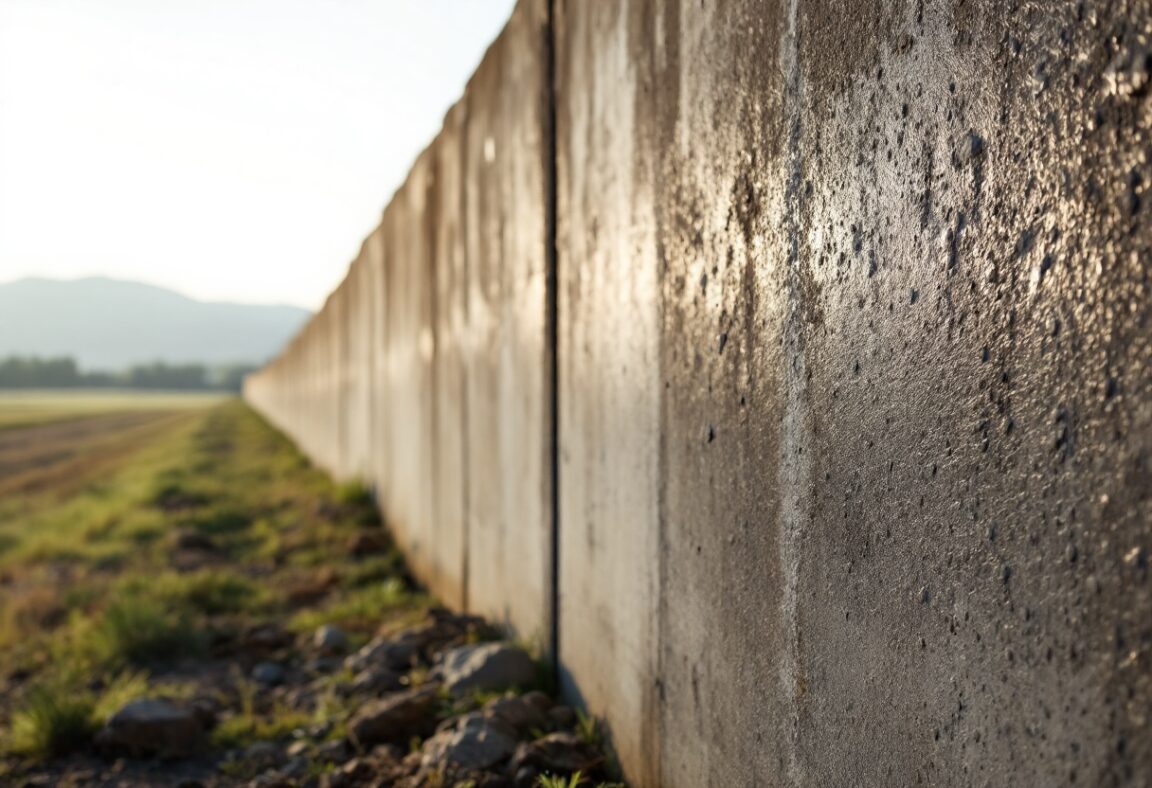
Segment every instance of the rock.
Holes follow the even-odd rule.
[[[577,722],[577,716],[575,712],[571,707],[564,705],[557,705],[548,711],[548,716],[551,721],[556,727],[565,728],[570,728]]]
[[[483,706],[485,714],[500,719],[521,733],[529,733],[535,730],[544,730],[550,726],[548,713],[552,706],[551,700],[543,693],[535,691],[521,696],[502,697],[491,700]]]
[[[399,674],[385,667],[363,670],[355,676],[351,685],[351,690],[355,693],[377,695],[384,692],[391,692],[403,689],[404,685]]]
[[[261,662],[256,665],[253,670],[251,675],[253,680],[265,686],[275,686],[284,682],[285,678],[285,669],[280,665],[273,662]]]
[[[313,644],[322,654],[333,655],[346,651],[348,647],[348,638],[344,631],[333,625],[327,624],[318,628],[313,637]]]
[[[456,648],[444,654],[438,670],[450,693],[458,697],[474,691],[493,691],[515,687],[526,688],[536,683],[537,669],[533,660],[523,649],[504,643],[487,643]]]
[[[280,759],[282,755],[281,748],[273,742],[263,741],[252,743],[243,752],[242,759],[265,768],[275,765]]]
[[[345,660],[344,666],[356,673],[373,668],[384,667],[399,673],[407,672],[417,663],[419,656],[419,649],[416,644],[410,640],[393,641],[377,637]]]
[[[540,773],[538,769],[530,766],[522,766],[514,774],[514,783],[517,788],[535,788],[538,784]]]
[[[351,719],[348,726],[350,739],[360,748],[367,748],[379,743],[405,743],[413,736],[427,735],[434,728],[437,687],[432,685],[396,694],[381,700],[375,701],[361,708]]]
[[[381,744],[373,748],[371,752],[372,756],[378,760],[390,762],[398,764],[405,756],[408,753],[400,747],[393,744]]]
[[[329,788],[349,788],[353,786],[368,785],[376,770],[367,760],[355,758],[346,763],[338,770],[323,776],[320,785]]]
[[[306,667],[311,673],[324,675],[338,672],[342,666],[342,660],[334,656],[322,656],[309,662]]]
[[[510,765],[510,773],[517,774],[527,766],[542,772],[558,773],[587,772],[593,770],[603,762],[603,757],[599,750],[570,732],[560,732],[547,735],[533,742],[521,743],[517,748]]]
[[[327,742],[317,747],[315,753],[315,760],[322,763],[344,763],[350,756],[350,752],[346,741],[342,739]]]
[[[195,710],[181,707],[164,700],[150,699],[138,699],[128,704],[112,715],[104,729],[98,734],[96,742],[99,749],[112,753],[124,753],[135,756],[148,755],[161,755],[169,757],[186,757],[197,751],[203,743],[203,726]]]
[[[293,742],[286,750],[286,755],[291,758],[306,755],[312,746],[308,741],[302,739]]]
[[[516,750],[517,742],[514,730],[500,719],[474,713],[460,718],[455,728],[443,731],[428,739],[422,749],[422,768],[429,769],[440,766],[453,766],[464,769],[475,770],[487,769],[508,758]]]
[[[307,758],[298,756],[289,759],[280,770],[283,775],[293,779],[302,777],[309,771],[310,763]]]

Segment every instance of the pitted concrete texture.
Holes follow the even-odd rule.
[[[574,689],[609,721],[628,774],[641,785],[1142,784],[1152,780],[1150,657],[1152,606],[1147,578],[1152,451],[1148,281],[1149,17],[1147,4],[1001,4],[786,2],[560,4],[557,19],[561,420],[561,658]]]
[[[280,358],[247,382],[246,397],[329,470],[373,479],[384,511],[420,576],[442,597],[547,643],[554,625],[564,691],[604,720],[626,776],[634,785],[1152,786],[1152,283],[1152,8],[1146,0],[896,0],[523,1],[349,271],[347,282]]]

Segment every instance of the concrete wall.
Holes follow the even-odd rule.
[[[419,574],[448,602],[493,616],[520,634],[556,644],[564,691],[606,719],[627,777],[643,785],[1152,785],[1152,593],[1147,570],[1152,541],[1152,237],[1148,185],[1152,180],[1152,12],[1146,2],[1057,2],[800,0],[700,2],[524,0],[360,254],[339,293],[280,358],[248,382],[247,398],[335,474],[374,477],[383,507]]]

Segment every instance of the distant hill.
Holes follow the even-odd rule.
[[[260,364],[273,357],[310,317],[309,311],[296,307],[200,302],[167,289],[139,283],[97,277],[67,281],[31,278],[0,285],[0,356],[74,357],[82,368],[92,370],[117,370],[149,362],[224,364]]]

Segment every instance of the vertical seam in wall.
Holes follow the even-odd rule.
[[[549,645],[552,673],[555,680],[559,678],[560,549],[559,484],[559,405],[558,323],[557,174],[556,81],[555,0],[545,0],[546,16],[544,36],[545,74],[545,190],[546,194],[545,217],[546,314],[545,327],[547,350],[546,384],[549,390],[547,459],[550,475],[549,485],[551,525]]]

